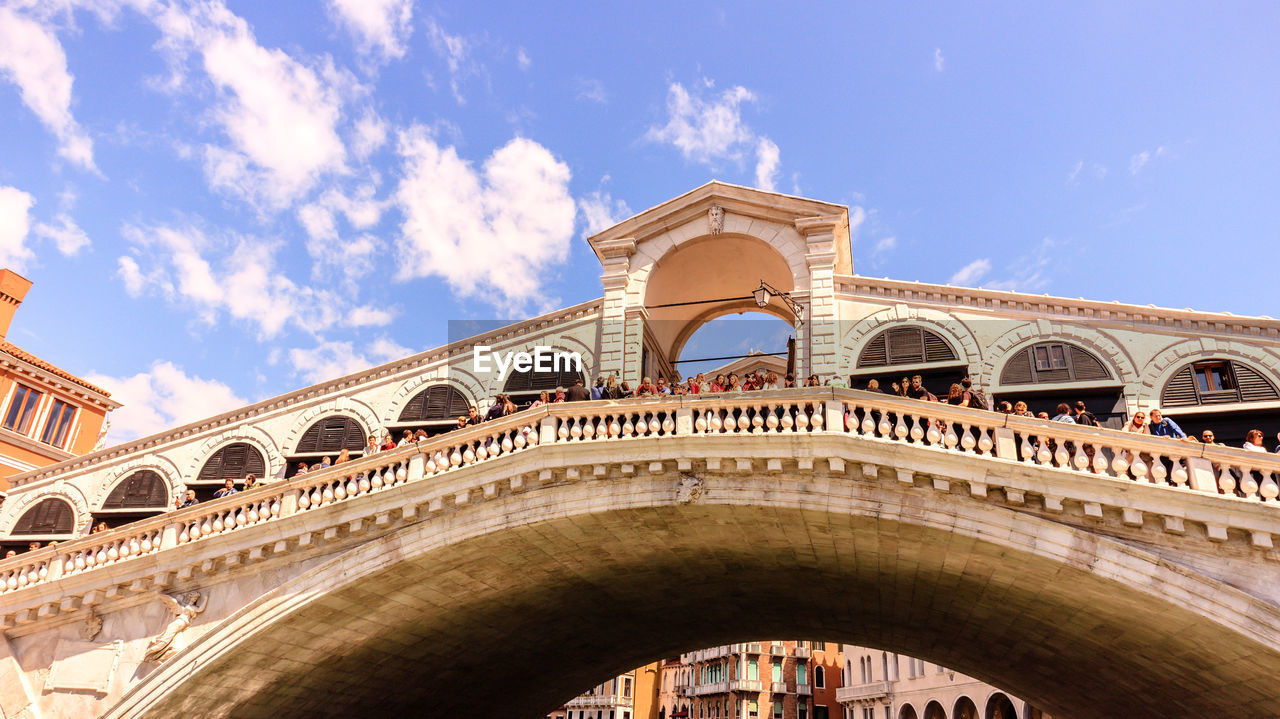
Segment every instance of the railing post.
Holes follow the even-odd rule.
[[[49,561],[46,578],[47,581],[53,581],[61,578],[67,559],[67,558],[60,554],[56,554]]]
[[[1007,427],[997,427],[992,431],[995,452],[997,457],[1017,461],[1018,459],[1015,437],[1013,430]]]
[[[838,432],[842,433],[845,431],[844,420],[844,406],[843,402],[833,398],[829,398],[823,401],[824,407],[824,419],[825,429],[829,432]]]
[[[1188,472],[1188,480],[1190,488],[1194,490],[1214,494],[1218,493],[1217,479],[1211,462],[1201,457],[1187,458]]]
[[[169,523],[164,526],[161,533],[160,542],[160,550],[176,547],[178,543],[179,527],[178,523]]]
[[[299,492],[306,490],[287,490],[283,495],[281,501],[281,517],[289,516],[297,512],[298,506]]]
[[[676,418],[675,435],[688,435],[693,434],[693,412],[691,408],[681,406],[676,411]]]
[[[557,441],[556,428],[556,419],[550,415],[541,420],[540,425],[539,444],[549,444]]]
[[[407,473],[407,481],[415,481],[421,479],[425,476],[425,459],[423,454],[420,452],[411,457],[408,462]]]

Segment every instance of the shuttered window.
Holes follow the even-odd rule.
[[[265,459],[258,449],[247,443],[234,443],[221,448],[206,461],[199,472],[198,481],[221,481],[227,479],[243,480],[247,474],[251,473],[260,478],[264,476],[266,471]]]
[[[103,504],[102,509],[167,508],[169,500],[167,487],[162,477],[154,470],[141,470],[128,476],[114,487]]]
[[[1280,399],[1280,393],[1273,382],[1254,368],[1234,360],[1214,359],[1194,362],[1182,367],[1166,382],[1161,394],[1161,406],[1166,407],[1182,407],[1273,400]]]
[[[921,327],[894,327],[879,333],[868,342],[860,354],[858,362],[858,367],[871,367],[936,362],[957,361],[957,354],[948,342],[937,333]]]
[[[466,414],[470,403],[458,389],[447,383],[430,387],[413,397],[399,415],[398,422],[414,422],[450,420]]]
[[[305,431],[294,454],[325,453],[336,453],[344,448],[354,451],[360,451],[365,445],[367,435],[358,422],[351,418],[343,416],[331,416],[319,420]]]
[[[504,384],[503,392],[508,394],[519,393],[539,392],[543,390],[552,391],[559,387],[569,388],[576,380],[582,379],[585,385],[587,380],[581,373],[572,369],[561,367],[560,369],[545,371],[512,372]]]
[[[74,511],[69,503],[60,499],[50,498],[41,501],[36,505],[24,513],[15,526],[11,534],[16,535],[35,535],[68,534],[73,531],[75,519]]]
[[[1001,374],[1000,381],[1001,385],[1037,384],[1047,384],[1077,381],[1102,381],[1112,379],[1113,375],[1108,368],[1097,356],[1074,344],[1051,342],[1036,344],[1017,353],[1007,362]]]

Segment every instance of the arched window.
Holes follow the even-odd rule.
[[[980,719],[975,703],[968,696],[961,696],[956,702],[953,708],[951,719]]]
[[[263,455],[257,448],[247,443],[233,443],[218,450],[203,465],[197,477],[198,481],[219,482],[226,479],[242,480],[250,473],[261,479],[266,473],[266,464]]]
[[[504,383],[502,392],[511,396],[514,402],[522,404],[536,399],[541,391],[553,392],[558,387],[568,388],[577,380],[581,379],[586,384],[586,377],[573,363],[565,361],[556,361],[550,370],[544,371],[531,370],[524,372],[512,371]],[[549,361],[554,355],[543,361]]]
[[[361,450],[365,445],[367,435],[359,423],[352,418],[340,415],[336,415],[320,419],[308,428],[303,434],[295,451],[295,455],[336,453],[344,448],[355,451]]]
[[[951,362],[958,361],[958,355],[952,346],[939,333],[917,326],[890,328],[873,337],[864,347],[859,356],[858,368],[938,362]]]
[[[1272,382],[1259,371],[1239,361],[1224,359],[1205,359],[1189,363],[1181,368],[1166,382],[1161,394],[1161,406],[1166,407],[1180,407],[1273,400],[1280,399],[1280,393]]]
[[[464,394],[450,384],[439,384],[430,387],[414,396],[405,406],[398,418],[398,423],[441,421],[454,421],[459,416],[467,414],[469,403]]]
[[[819,665],[815,665],[814,670],[814,686],[817,688],[825,688],[825,671],[823,666]]]
[[[1000,385],[1045,384],[1088,381],[1100,381],[1112,379],[1112,373],[1102,361],[1090,352],[1076,345],[1062,342],[1042,342],[1022,350],[1011,357],[1006,363],[1000,377]]]
[[[24,513],[13,528],[11,535],[53,535],[70,534],[75,528],[75,513],[71,505],[63,499],[49,498],[41,501]]]
[[[166,509],[169,503],[168,488],[162,477],[154,470],[141,470],[131,474],[118,483],[109,494],[102,506],[102,510],[118,510],[148,508]]]

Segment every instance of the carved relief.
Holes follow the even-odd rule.
[[[681,473],[679,482],[676,493],[676,499],[679,504],[689,504],[696,503],[702,497],[704,490],[704,483],[702,478],[692,474],[686,473]]]
[[[163,632],[148,644],[143,660],[147,662],[163,662],[178,651],[175,642],[178,637],[206,607],[207,598],[198,592],[189,592],[177,598],[162,594],[158,597],[169,609],[171,618]]]
[[[86,641],[93,641],[98,636],[102,629],[103,625],[103,619],[90,607],[84,623],[79,630],[80,637]]]
[[[717,204],[713,204],[708,211],[708,233],[714,235],[723,233],[724,210]]]

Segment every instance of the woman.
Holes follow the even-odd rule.
[[[539,397],[530,404],[530,408],[533,408],[549,404],[550,402],[550,395],[546,390],[540,391]]]
[[[963,387],[957,383],[950,384],[950,387],[945,402],[950,405],[957,406],[970,406],[970,402],[968,394],[964,392]]]
[[[1257,429],[1252,429],[1247,432],[1242,448],[1248,451],[1257,452],[1265,452],[1267,451],[1263,444],[1263,433]]]
[[[602,396],[604,399],[615,400],[622,398],[622,390],[618,383],[616,376],[612,374],[608,376]]]
[[[402,436],[396,446],[399,447],[403,447],[408,445],[412,443],[413,439],[412,430],[405,430],[402,432]]]
[[[684,389],[684,393],[690,395],[696,395],[700,394],[700,385],[698,379],[695,377],[691,377],[685,382]]]
[[[1013,406],[1007,401],[1000,401],[996,406],[996,411],[1003,414],[1009,415],[1014,412]]]
[[[90,533],[95,534],[103,532],[108,531],[109,528],[105,521],[101,521],[96,524]]]
[[[787,389],[791,389],[796,388],[796,381],[794,375],[789,372],[784,378],[783,388]]]
[[[710,383],[702,372],[696,375],[696,383],[698,387],[698,394],[700,394],[708,392],[710,387]]]
[[[380,448],[377,439],[376,435],[368,435],[367,443],[363,450],[363,455],[367,457],[379,452]]]
[[[501,395],[503,402],[503,409],[502,416],[508,416],[514,414],[519,411],[518,407],[509,395]]]
[[[726,392],[742,392],[744,390],[739,377],[736,373],[731,373],[728,377],[728,384],[725,389]]]
[[[257,481],[256,476],[252,473],[248,473],[244,481],[244,490],[247,491],[257,486]]]
[[[727,390],[728,384],[724,375],[722,374],[718,374],[710,385],[710,392],[717,393],[725,392]]]
[[[766,376],[766,380],[764,388],[770,390],[776,390],[781,388],[779,377],[776,372],[771,371]]]
[[[296,475],[302,475],[308,473],[309,469],[307,464],[304,460],[303,462],[299,462],[297,466]]]
[[[1032,413],[1028,409],[1028,405],[1023,401],[1016,401],[1013,406],[1013,416],[1033,417]]]
[[[1146,417],[1145,413],[1140,411],[1135,413],[1130,422],[1123,429],[1124,432],[1143,434],[1150,434],[1150,430],[1145,421]]]
[[[334,463],[335,465],[344,463],[350,460],[350,454],[348,449],[344,448],[340,450],[340,451]],[[409,441],[412,441],[411,436],[407,430],[405,435],[410,438]]]

